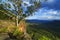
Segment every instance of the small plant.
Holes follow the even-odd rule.
[[[8,34],[11,39],[15,39],[19,40],[22,39],[23,35],[23,33],[18,30],[18,27],[13,28],[9,29]]]
[[[3,27],[5,28],[0,28],[0,33],[8,32],[7,31],[7,27]]]
[[[24,33],[21,33],[18,29],[17,27],[13,33],[13,35],[17,36],[18,35],[22,35]]]
[[[44,36],[43,36],[38,39],[39,40],[53,40],[51,38]]]

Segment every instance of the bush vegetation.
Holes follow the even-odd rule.
[[[11,39],[8,39],[8,40],[12,39],[13,40],[13,39],[16,39],[16,40],[25,40],[23,37],[24,35],[22,35],[23,33],[20,32],[20,31],[18,31],[18,28],[14,26],[14,22],[10,20],[5,20],[9,18],[6,15],[3,14],[3,15],[0,13],[0,35],[1,33],[7,33],[8,36],[10,36],[9,38]],[[38,29],[38,28],[34,28],[38,26],[32,25],[31,27],[30,24],[27,23],[27,31],[28,33],[31,36],[32,40],[60,40],[60,37],[58,37],[57,35],[54,35],[54,32],[52,33],[50,31],[40,28]],[[6,18],[6,19],[3,19]],[[2,16],[3,16],[3,17]],[[34,27],[33,27],[34,26]],[[3,35],[4,36],[4,35]],[[13,37],[13,38],[12,38]]]

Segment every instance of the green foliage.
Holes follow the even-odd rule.
[[[16,9],[11,11],[11,10],[7,9],[7,8],[11,8],[11,5],[9,3],[0,4],[1,6],[0,7],[0,9],[3,8],[4,11],[4,8],[5,8],[5,10],[7,10],[8,11],[9,10],[9,13],[15,13],[16,12],[16,14],[18,14],[17,17],[19,15],[19,16],[26,17],[29,15],[23,14],[23,10],[22,10],[23,8],[21,8],[21,5],[22,5],[22,0],[15,0],[13,1],[11,0],[11,2],[13,2],[14,4],[13,4],[14,8]],[[28,7],[28,13],[27,14],[31,15],[32,13],[35,12],[35,9],[40,8],[40,2],[35,1],[33,6]],[[15,11],[15,12],[12,12],[12,11]],[[32,1],[32,0],[31,0]],[[23,14],[23,15],[22,14]]]
[[[34,26],[29,26],[28,28],[27,26],[27,31],[31,36],[32,40],[60,40],[60,36],[59,38],[56,34],[55,36],[53,31],[53,33],[47,30],[40,28],[39,29],[32,27]],[[37,27],[36,25],[35,27]]]
[[[3,27],[5,28],[0,28],[0,33],[8,32],[7,31],[7,27]]]
[[[22,35],[23,33],[20,32],[17,27],[16,28],[13,33],[13,35],[18,36]]]
[[[45,36],[41,36],[38,40],[53,40],[50,38]]]
[[[8,16],[4,14],[2,13],[4,12],[0,12],[0,19],[8,19]]]
[[[40,2],[34,2],[35,5],[34,6],[35,9],[42,7],[41,6]]]

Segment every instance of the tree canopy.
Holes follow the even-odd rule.
[[[29,4],[27,4],[27,2],[23,3],[24,1],[21,0],[8,0],[8,2],[4,2],[4,3],[2,3],[2,7],[0,6],[0,9],[2,9],[3,8],[4,10],[10,11],[12,13],[15,14],[16,17],[18,15],[22,17],[26,17],[32,14],[33,12],[35,12],[37,9],[40,8],[41,5],[40,5],[40,1],[38,2],[37,1],[32,2],[32,4],[30,4],[30,2],[28,2]],[[26,9],[28,9],[26,11],[23,10],[24,9],[22,6],[24,6],[25,7],[26,6]],[[30,6],[27,6],[27,5],[30,5]],[[32,1],[32,0],[31,1]],[[0,4],[1,5],[1,4]]]

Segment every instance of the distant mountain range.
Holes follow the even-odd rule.
[[[26,20],[26,22],[31,23],[60,23],[60,20]]]

